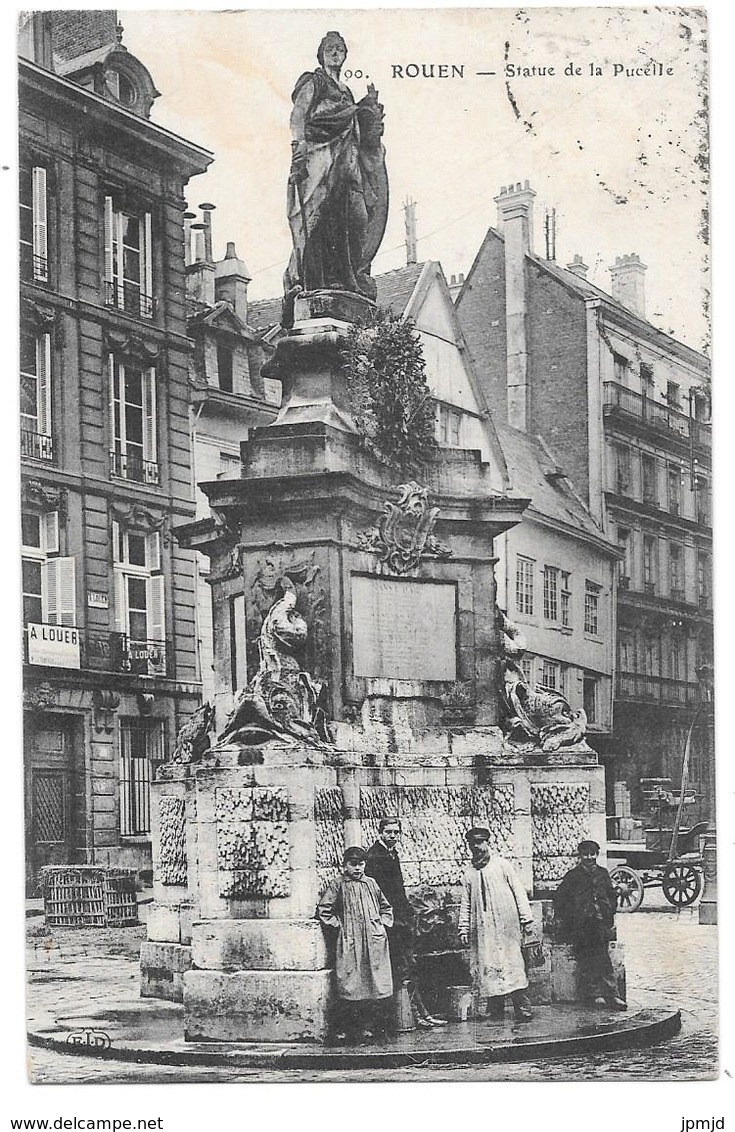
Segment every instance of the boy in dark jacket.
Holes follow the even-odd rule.
[[[619,997],[608,948],[617,907],[617,894],[607,870],[597,865],[596,861],[600,847],[595,841],[585,840],[578,845],[579,863],[565,875],[554,895],[555,917],[565,936],[573,945],[578,962],[584,997],[594,1000],[598,995],[603,997],[607,1005],[617,1010],[627,1010],[627,1003]]]

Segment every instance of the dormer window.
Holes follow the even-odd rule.
[[[233,392],[233,349],[220,341],[217,345],[217,358],[218,380],[220,390],[228,392]]]
[[[106,69],[104,79],[106,92],[124,106],[131,107],[136,103],[138,96],[138,91],[127,75],[121,71],[111,67]]]

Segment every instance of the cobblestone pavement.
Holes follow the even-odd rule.
[[[717,1076],[717,928],[699,925],[695,908],[676,913],[655,894],[646,895],[647,910],[618,917],[618,935],[625,945],[629,995],[642,1005],[682,1009],[682,1033],[675,1039],[645,1049],[546,1059],[509,1065],[432,1067],[426,1063],[394,1070],[286,1071],[139,1065],[62,1055],[55,1052],[33,1048],[29,1050],[30,1074],[34,1083],[214,1082],[381,1081],[431,1081],[708,1080]],[[50,938],[41,925],[32,924],[29,942],[29,1006],[32,1012],[34,978],[41,986],[53,976],[55,993],[78,1004],[80,990],[77,982],[64,982],[64,964],[84,956],[93,961],[112,954],[119,955],[123,977],[137,978],[136,956],[145,929],[57,931]]]

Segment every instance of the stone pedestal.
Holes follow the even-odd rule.
[[[576,841],[585,836],[599,837],[604,820],[603,770],[593,762],[548,766],[509,761],[497,730],[435,734],[426,751],[372,754],[272,743],[262,748],[222,747],[210,753],[198,766],[163,767],[153,788],[156,899],[142,956],[144,994],[179,999],[183,990],[187,1036],[199,1040],[320,1041],[325,1037],[330,1008],[332,961],[314,910],[321,892],[340,872],[341,855],[347,843],[369,845],[376,837],[381,816],[398,815],[402,825],[402,864],[408,891],[419,907],[439,908],[438,935],[422,937],[425,951],[435,942],[447,958],[433,964],[429,997],[440,1003],[447,987],[462,982],[466,968],[456,936],[460,880],[469,863],[463,834],[478,821],[490,827],[494,849],[514,862],[531,894],[552,887],[570,864]],[[534,1001],[572,1001],[575,995],[573,958],[554,944],[544,967],[530,976]],[[533,902],[539,936],[543,929],[543,904]]]

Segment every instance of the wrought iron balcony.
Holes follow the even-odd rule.
[[[49,279],[48,262],[47,258],[33,253],[29,244],[20,243],[20,277],[23,282],[47,283]]]
[[[151,485],[159,485],[160,481],[158,462],[145,460],[136,453],[123,453],[111,451],[110,458],[111,474],[116,477]]]
[[[130,314],[149,319],[153,317],[155,310],[155,301],[153,296],[147,294],[135,283],[104,280],[104,301],[106,306],[111,306]]]
[[[21,428],[20,441],[21,456],[29,458],[51,462],[54,460],[54,443],[52,435],[41,434],[33,430]]]
[[[617,700],[635,701],[668,705],[698,705],[702,700],[702,690],[698,683],[639,673],[619,672],[616,681],[616,696]]]
[[[604,382],[603,408],[606,415],[617,410],[621,413],[658,429],[705,447],[711,447],[711,426],[698,421],[677,409],[664,403],[652,399],[616,382]]]

